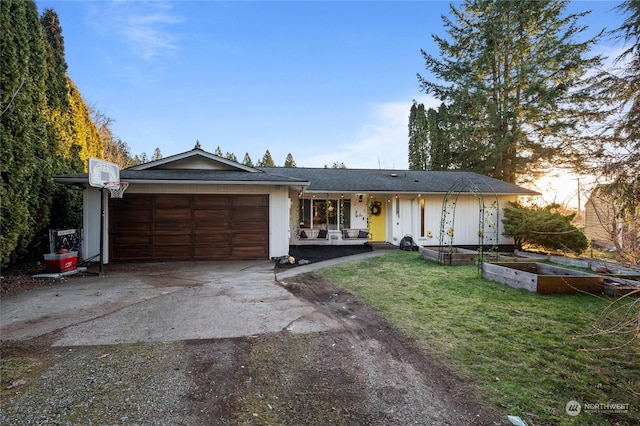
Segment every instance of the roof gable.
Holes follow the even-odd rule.
[[[147,163],[142,164],[128,168],[127,170],[210,170],[235,171],[241,171],[254,173],[260,171],[256,169],[219,156],[195,147],[193,150]]]

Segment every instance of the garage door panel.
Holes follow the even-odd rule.
[[[202,195],[195,198],[194,206],[196,209],[209,207],[213,208],[217,207],[223,209],[228,209],[231,205],[231,200],[232,196],[224,195],[212,195],[206,196]]]
[[[190,220],[192,216],[192,210],[189,208],[163,208],[159,209],[156,209],[154,213],[154,220],[166,220],[170,219],[177,220]]]
[[[150,233],[146,234],[112,234],[112,243],[117,246],[128,245],[148,245],[152,243],[152,237]]]
[[[255,206],[268,207],[268,195],[246,195],[241,197],[232,197],[232,205],[238,207],[246,207]]]
[[[153,228],[154,232],[167,233],[192,233],[192,225],[190,221],[155,221]]]
[[[269,236],[269,211],[267,195],[162,194],[149,195],[145,194],[126,194],[123,199],[116,199],[110,206],[109,219],[110,241],[110,259],[114,261],[145,261],[263,259],[268,258]]]
[[[196,209],[194,212],[194,218],[197,220],[230,220],[232,216],[231,211],[227,209]]]
[[[233,258],[238,259],[252,259],[263,258],[268,255],[267,249],[263,247],[253,246],[231,246],[231,254]]]
[[[215,245],[229,245],[232,241],[231,234],[227,232],[225,233],[199,234],[197,234],[193,237],[195,238],[194,243],[197,244],[204,245],[208,244]]]
[[[194,233],[198,233],[205,232],[203,233],[214,232],[226,232],[232,229],[232,225],[231,221],[221,221],[213,220],[208,222],[198,221],[193,224]]]
[[[268,218],[268,213],[263,210],[265,209],[240,209],[232,211],[232,220],[237,221],[249,221],[253,222],[256,221],[261,222],[265,222]]]
[[[148,222],[152,220],[152,211],[148,209],[132,209],[128,208],[124,207],[110,210],[110,216],[114,218],[112,219],[117,222]]]
[[[183,245],[176,245],[172,246],[153,246],[153,256],[154,260],[191,260],[193,257],[192,252],[190,247],[186,247]]]
[[[263,231],[268,227],[268,224],[259,222],[247,221],[235,221],[233,225],[233,229],[237,232],[247,232],[262,233],[267,234]]]
[[[142,233],[140,232],[150,233],[152,228],[152,222],[134,222],[128,221],[126,222],[117,222],[115,225],[112,221],[112,225],[116,226],[118,230],[118,233]]]
[[[233,232],[231,241],[235,245],[242,245],[252,243],[264,243],[268,241],[267,235],[263,233],[243,232]]]
[[[179,207],[186,207],[191,208],[192,204],[192,196],[188,194],[165,194],[161,195],[159,194],[155,196],[154,203],[154,208]]]
[[[186,245],[190,245],[192,241],[192,234],[176,234],[178,235],[170,234],[155,234],[153,238],[153,245],[170,245],[174,246],[178,245],[182,246]]]
[[[150,210],[153,206],[154,196],[147,194],[135,194],[127,193],[126,198],[108,198],[109,208],[110,209],[120,208],[129,209],[133,208],[143,210]],[[130,203],[133,200],[135,200],[135,204]]]

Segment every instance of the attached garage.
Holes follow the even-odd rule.
[[[109,199],[109,252],[111,261],[241,260],[269,258],[269,194],[140,194],[132,193],[120,198]]]

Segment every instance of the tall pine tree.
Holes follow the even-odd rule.
[[[293,168],[297,167],[295,162],[291,153],[288,153],[284,163],[284,167]]]
[[[243,159],[242,164],[246,166],[253,167],[254,167],[254,165],[252,161],[248,152],[246,152]]]
[[[86,168],[82,160],[92,156],[100,157],[102,149],[99,137],[85,105],[77,90],[67,75],[62,32],[57,15],[51,10],[46,10],[40,19],[35,3],[31,0],[3,0],[0,4],[0,32],[2,36],[0,86],[0,135],[1,175],[0,188],[2,227],[0,235],[0,265],[5,266],[27,253],[37,256],[47,250],[46,231],[47,227],[60,227],[79,226],[81,215],[81,193],[54,183],[53,176],[57,174],[82,171]]]
[[[46,47],[36,7],[34,1],[14,0],[2,0],[0,4],[0,32],[2,36],[0,86],[0,134],[1,176],[0,189],[2,228],[0,235],[0,263],[5,266],[23,254],[39,230],[46,225],[49,214],[52,165],[45,118],[47,114],[46,83]]]
[[[261,160],[259,160],[257,166],[260,167],[276,167],[276,165],[268,149],[265,153]]]
[[[452,137],[461,145],[458,154],[467,160],[462,167],[513,183],[522,178],[529,177],[551,165],[571,162],[581,153],[579,141],[583,124],[603,118],[586,76],[587,71],[601,64],[601,57],[586,57],[588,51],[597,39],[577,40],[585,29],[577,23],[584,14],[563,15],[568,2],[563,0],[525,0],[516,2],[503,0],[466,0],[458,7],[450,5],[452,19],[443,17],[448,37],[432,35],[439,48],[438,56],[423,52],[427,70],[434,76],[431,80],[418,75],[422,88],[448,104],[451,110]]]
[[[409,169],[414,170],[427,170],[429,167],[428,132],[427,123],[424,106],[423,104],[418,104],[415,100],[410,108],[409,123],[409,153],[408,157]]]

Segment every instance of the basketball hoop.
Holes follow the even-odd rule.
[[[122,181],[113,181],[104,183],[104,188],[110,191],[111,198],[123,198],[123,195],[129,184],[128,182]]]

